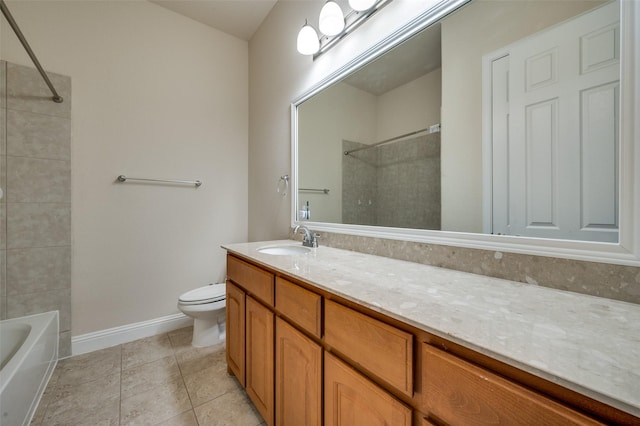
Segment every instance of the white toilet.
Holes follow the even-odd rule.
[[[226,283],[209,285],[186,292],[179,297],[178,307],[185,315],[194,318],[194,325],[192,343],[193,347],[204,347],[213,345],[224,342],[226,334],[225,321],[226,289]]]

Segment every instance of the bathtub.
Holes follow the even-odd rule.
[[[36,408],[56,365],[58,357],[58,334],[59,326],[58,311],[0,321],[0,423],[4,426],[12,426],[29,425]]]

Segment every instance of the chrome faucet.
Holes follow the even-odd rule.
[[[317,239],[321,236],[317,233],[312,233],[305,225],[299,225],[294,228],[293,233],[294,235],[298,233],[298,229],[304,231],[304,235],[302,244],[303,246],[315,248],[318,247],[318,243]]]

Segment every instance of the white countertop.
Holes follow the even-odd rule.
[[[637,416],[640,416],[640,305],[633,304],[452,270],[322,246],[306,254],[294,255],[272,255],[260,253],[257,249],[265,246],[300,245],[298,241],[282,240],[222,245],[226,250],[278,271],[288,274],[308,283],[389,316],[487,355]]]

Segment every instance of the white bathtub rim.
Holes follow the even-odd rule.
[[[48,325],[52,319],[55,319],[57,329],[59,329],[59,313],[57,310],[43,313],[35,314],[21,317],[2,320],[3,323],[23,323],[27,322],[32,327],[26,339],[18,350],[7,363],[4,368],[0,371],[0,395],[4,392],[6,387],[11,381],[19,369],[19,367],[25,359],[25,355],[31,352],[46,331]],[[30,321],[37,320],[39,327],[36,329]],[[57,362],[57,349],[55,359]]]

